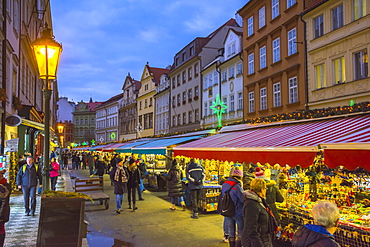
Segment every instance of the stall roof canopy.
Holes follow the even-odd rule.
[[[248,127],[249,129],[243,131],[227,132],[215,135],[175,147],[175,155],[183,155],[191,157],[225,160],[260,162],[264,162],[284,164],[299,164],[306,166],[311,164],[316,153],[318,144],[329,143],[370,143],[370,114],[365,115],[340,117],[335,118],[314,120],[287,124],[282,123],[271,127]]]
[[[130,153],[132,152],[131,149],[132,148],[139,145],[147,143],[158,139],[141,139],[143,140],[138,140],[133,142],[121,143],[122,145],[115,148],[114,151],[120,153]]]
[[[125,143],[112,143],[101,146],[100,145],[97,149],[96,147],[96,151],[112,152],[114,151],[114,149],[119,147],[123,145],[123,144],[127,144],[132,142],[127,142]]]
[[[197,135],[199,136],[188,136],[182,137],[164,138],[149,142],[132,148],[132,152],[134,153],[141,154],[160,154],[165,155],[166,153],[167,147],[180,144],[181,143],[188,142],[190,141],[199,139],[203,137],[202,135]]]

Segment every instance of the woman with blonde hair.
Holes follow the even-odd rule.
[[[242,246],[247,247],[272,247],[272,238],[273,230],[271,224],[274,219],[271,215],[271,211],[268,206],[267,202],[265,201],[266,193],[266,183],[264,179],[256,178],[250,184],[250,190],[244,191],[244,226],[242,234]]]

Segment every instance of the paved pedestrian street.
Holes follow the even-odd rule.
[[[10,198],[10,202],[11,212],[10,219],[8,223],[6,223],[6,230],[5,247],[25,247],[36,246],[37,233],[38,229],[39,219],[39,207],[41,198],[38,195],[37,199],[36,216],[25,216],[24,213],[25,212],[22,193],[14,193]]]

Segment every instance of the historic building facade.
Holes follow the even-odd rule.
[[[370,15],[369,11],[370,1],[366,0],[347,1],[343,0],[327,0],[325,1],[308,1],[307,7],[302,19],[306,25],[307,57],[308,91],[308,104],[310,109],[314,109],[349,105],[366,101],[370,101],[370,85],[369,72],[368,53],[370,49],[370,36],[369,27]]]
[[[303,22],[300,19],[300,14],[304,9],[304,2],[293,0],[289,1],[275,0],[251,0],[242,7],[237,13],[243,18],[243,60],[244,74],[243,72],[245,90],[244,91],[244,118],[252,118],[265,116],[305,109],[307,101],[305,83],[305,69],[304,28]]]
[[[121,141],[125,140],[136,139],[138,131],[137,126],[137,98],[139,90],[141,86],[141,82],[133,79],[129,73],[126,77],[122,88],[123,92],[123,96],[119,103],[119,140]]]

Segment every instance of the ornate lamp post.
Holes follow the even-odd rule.
[[[56,79],[57,69],[62,48],[61,44],[55,41],[52,34],[52,30],[46,25],[42,32],[41,37],[37,39],[31,43],[35,56],[39,72],[39,78],[44,79],[43,92],[43,105],[45,117],[44,122],[45,129],[44,130],[44,168],[43,187],[43,191],[50,190],[49,172],[51,167],[50,162],[50,101],[52,92],[50,80]]]

